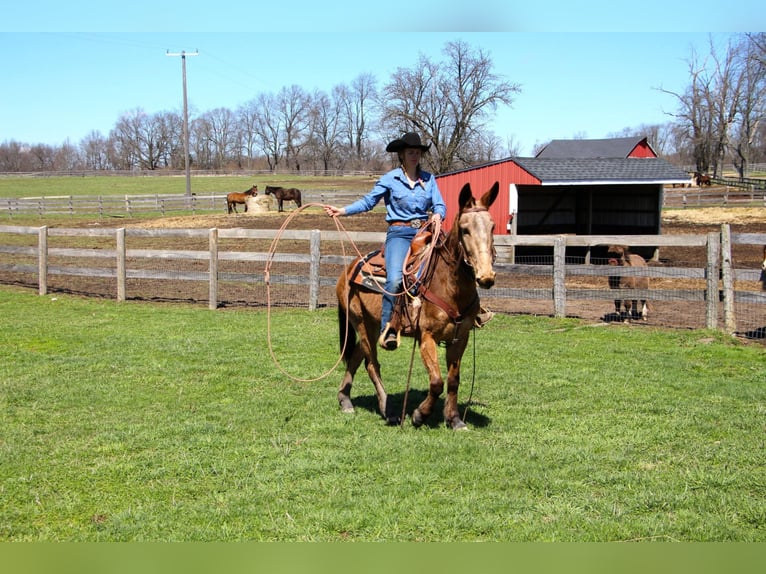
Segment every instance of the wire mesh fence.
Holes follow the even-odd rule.
[[[311,309],[336,306],[335,283],[356,253],[366,253],[382,246],[383,233],[357,233],[346,236],[338,232],[298,231],[287,233],[274,245],[275,230],[225,229],[57,229],[0,225],[0,279],[2,283],[38,289],[39,293],[62,292],[108,298],[205,304],[211,307],[291,307]],[[766,234],[730,234],[725,225],[720,233],[677,236],[496,236],[498,255],[496,285],[479,293],[485,306],[502,313],[576,317],[600,322],[627,321],[654,326],[678,328],[716,328],[763,340],[766,328],[766,279],[761,268]],[[606,247],[614,242],[645,253],[646,266],[636,268],[611,266]],[[646,277],[647,288],[614,289],[615,277]],[[644,319],[625,312],[626,302],[633,311],[646,301],[649,309]]]

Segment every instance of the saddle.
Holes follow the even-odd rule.
[[[399,294],[396,298],[391,322],[391,326],[404,334],[412,334],[417,318],[417,311],[420,303],[417,299],[417,291],[426,273],[428,247],[433,239],[433,233],[423,228],[413,239],[406,257],[403,272],[405,284],[411,286],[407,292]],[[382,294],[385,292],[386,274],[384,245],[380,248],[368,253],[361,258],[349,273],[349,281],[365,288]]]
[[[434,240],[434,235],[428,228],[422,228],[412,240],[403,269],[403,283],[408,286],[408,290],[398,295],[395,300],[390,326],[402,335],[412,335],[417,325],[422,296],[437,304],[450,315],[455,322],[462,320],[458,311],[450,307],[428,289],[430,256],[428,248]],[[383,294],[385,291],[386,275],[384,245],[381,248],[368,253],[360,259],[350,272],[348,277],[349,281],[370,290]],[[474,321],[474,326],[481,329],[495,314],[482,306],[479,314]],[[441,232],[436,240],[443,242],[447,235]]]

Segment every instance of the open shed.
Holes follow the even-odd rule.
[[[620,138],[613,140],[553,140],[536,158],[513,157],[437,176],[437,181],[448,207],[446,224],[451,225],[457,210],[457,196],[465,183],[470,182],[474,193],[477,197],[498,181],[502,192],[490,210],[496,223],[496,233],[528,235],[548,234],[615,235],[660,234],[664,185],[689,182],[688,173],[655,156],[644,138]],[[609,148],[610,141],[616,145]]]

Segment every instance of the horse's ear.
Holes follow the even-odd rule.
[[[466,208],[474,207],[475,203],[475,200],[472,193],[470,183],[466,183],[461,190],[459,196],[459,207],[461,211]]]
[[[499,192],[499,182],[496,181],[490,190],[485,193],[481,199],[481,203],[485,206],[483,207],[489,208],[493,204],[497,197]]]

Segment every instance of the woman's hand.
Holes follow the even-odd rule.
[[[330,205],[324,205],[323,207],[326,214],[332,217],[342,216],[346,214],[343,208],[338,208],[334,206]]]

